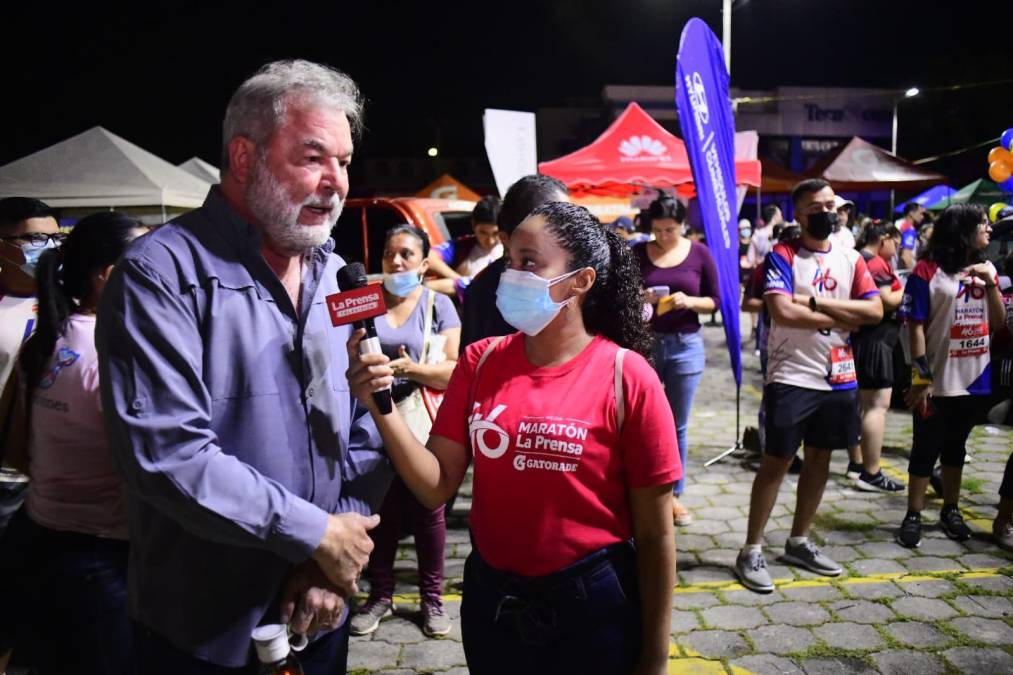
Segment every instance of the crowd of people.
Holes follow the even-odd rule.
[[[472,215],[473,234],[432,247],[428,233],[406,223],[385,232],[382,291],[387,311],[374,320],[380,350],[361,349],[365,329],[331,325],[326,298],[339,291],[335,224],[349,189],[347,168],[363,125],[361,94],[346,74],[305,60],[268,63],[238,87],[225,113],[221,180],[199,208],[150,231],[125,213],[97,212],[61,233],[53,210],[31,196],[0,199],[0,415],[4,452],[0,488],[0,595],[11,610],[0,611],[0,672],[11,657],[41,673],[249,673],[258,670],[250,636],[259,625],[281,623],[312,639],[298,657],[305,673],[345,673],[349,634],[369,635],[394,611],[394,560],[401,537],[415,536],[422,632],[437,638],[452,630],[443,602],[446,511],[471,468],[470,552],[464,570],[460,624],[468,666],[475,672],[667,672],[678,527],[692,528],[693,515],[679,497],[693,488],[688,459],[690,410],[706,364],[700,316],[716,313],[720,291],[713,254],[688,229],[686,205],[662,193],[637,218],[602,224],[554,178],[538,174],[519,179],[502,198],[483,197]],[[773,591],[762,536],[787,471],[800,472],[791,532],[780,559],[826,576],[843,572],[809,537],[836,448],[849,452],[848,475],[857,489],[896,494],[906,486],[885,476],[879,464],[899,345],[905,344],[912,376],[904,398],[914,418],[906,514],[895,535],[903,546],[919,546],[926,490],[939,462],[940,526],[955,541],[971,536],[958,507],[968,433],[1009,398],[1013,326],[1001,291],[1013,284],[983,257],[991,227],[979,206],[951,205],[929,226],[924,208],[908,207],[900,224],[860,218],[826,180],[802,181],[791,194],[794,223],[769,204],[756,228],[740,223],[743,310],[755,313],[756,343],[765,380],[746,539],[734,567],[745,588]],[[1013,550],[1013,464],[1010,458],[994,528],[997,545]],[[394,408],[383,413],[374,394],[389,389]],[[351,607],[362,578],[370,585],[365,600]]]

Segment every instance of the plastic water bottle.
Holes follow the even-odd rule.
[[[300,651],[308,644],[305,636],[296,634],[297,642],[294,644],[290,642],[290,632],[287,626],[280,624],[268,624],[256,628],[252,633],[255,649],[262,668],[258,671],[262,675],[305,675],[293,651]]]

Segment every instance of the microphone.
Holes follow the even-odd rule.
[[[328,305],[332,307],[332,321],[337,325],[348,321],[336,321],[334,317],[335,308],[343,310],[343,317],[354,318],[352,327],[365,329],[367,335],[359,343],[359,355],[383,353],[381,347],[373,317],[385,313],[382,291],[377,286],[374,293],[362,293],[367,287],[367,278],[365,268],[361,263],[349,263],[337,271],[337,283],[342,293],[327,298]],[[382,415],[391,414],[393,405],[390,386],[382,390],[373,392],[372,397]],[[343,305],[354,301],[354,310],[343,309]],[[349,294],[358,291],[354,296]]]

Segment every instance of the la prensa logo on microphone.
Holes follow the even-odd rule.
[[[647,135],[634,135],[622,141],[617,149],[623,156],[619,158],[621,162],[665,161],[669,159],[666,155],[666,146],[660,141]]]
[[[347,325],[354,322],[376,317],[385,314],[386,308],[381,287],[377,284],[372,284],[364,287],[340,293],[330,295],[325,298],[333,326]]]

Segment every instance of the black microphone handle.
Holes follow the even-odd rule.
[[[370,318],[356,323],[355,328],[365,328],[366,335],[359,344],[359,351],[360,355],[372,353],[382,353],[378,336],[373,319]],[[380,415],[386,415],[391,413],[393,408],[393,402],[390,388],[388,388],[371,393]]]

